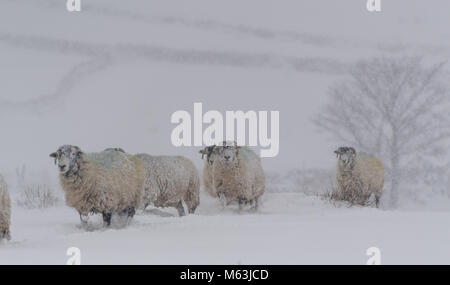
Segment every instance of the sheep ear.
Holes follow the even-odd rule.
[[[204,149],[203,149],[198,152],[201,154],[202,154],[202,161],[204,159],[205,151]]]
[[[354,153],[352,154],[356,154],[356,152],[355,148],[351,147],[350,146],[350,150]]]
[[[57,154],[58,153],[54,152],[49,155],[49,156],[55,159],[54,160],[54,162],[56,166],[57,160]]]
[[[74,146],[74,147],[76,151],[76,153],[75,153],[77,158],[80,158],[83,153],[82,151],[78,146]]]

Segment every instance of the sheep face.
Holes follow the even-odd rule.
[[[226,163],[231,163],[236,161],[239,151],[240,147],[238,146],[232,145],[234,146],[227,145],[223,145],[225,146],[217,147],[217,159]]]
[[[202,160],[206,154],[207,163],[210,165],[212,165],[217,157],[216,145],[214,145],[212,146],[205,147],[205,149],[199,151],[202,155]]]
[[[340,165],[344,167],[344,169],[351,166],[356,156],[356,152],[354,148],[350,147],[340,147],[333,153],[335,153],[338,159]]]
[[[79,147],[70,145],[63,145],[55,152],[49,155],[55,159],[55,164],[57,164],[60,172],[65,175],[68,175],[72,173],[76,173],[79,169],[79,159],[81,156],[82,152]]]

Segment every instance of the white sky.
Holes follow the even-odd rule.
[[[170,115],[177,110],[193,111],[193,102],[202,102],[204,110],[280,110],[280,153],[278,157],[264,160],[264,167],[269,170],[280,170],[303,167],[332,167],[335,159],[332,150],[340,144],[318,133],[310,121],[325,101],[326,90],[330,84],[342,78],[342,68],[359,59],[379,55],[425,54],[429,60],[446,60],[450,54],[449,1],[402,0],[382,2],[382,13],[370,13],[365,10],[365,0],[335,1],[265,1],[257,0],[237,1],[129,1],[83,0],[82,13],[67,13],[63,1],[2,0],[0,12],[0,124],[1,131],[0,172],[12,172],[17,165],[26,164],[35,169],[54,169],[48,154],[63,144],[76,144],[86,151],[96,151],[113,146],[119,146],[130,152],[146,152],[152,154],[181,154],[190,157],[200,168],[201,162],[196,148],[177,149],[170,145],[170,134],[174,126],[170,122]],[[39,98],[47,98],[44,103],[26,103]]]

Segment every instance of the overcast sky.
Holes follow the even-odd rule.
[[[74,144],[86,151],[98,151],[110,146],[119,146],[132,153],[145,152],[152,154],[181,154],[192,158],[198,167],[202,165],[196,148],[176,148],[171,145],[170,135],[175,125],[170,123],[170,115],[177,110],[193,111],[193,102],[202,102],[204,110],[280,111],[280,152],[278,157],[264,159],[264,167],[270,171],[296,168],[333,167],[335,159],[332,152],[341,143],[317,132],[311,120],[326,100],[326,90],[332,83],[345,78],[345,69],[359,59],[380,55],[424,54],[429,61],[446,60],[450,54],[449,1],[402,0],[382,1],[382,13],[368,13],[363,0],[266,1],[256,0],[213,1],[209,0],[181,1],[126,1],[96,0],[82,1],[82,11],[78,13],[66,12],[64,1],[0,0],[0,125],[1,131],[0,172],[12,173],[17,165],[25,164],[34,169],[54,169],[48,154],[63,144]]]

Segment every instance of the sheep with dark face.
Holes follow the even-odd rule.
[[[145,178],[145,174],[142,162],[138,159],[121,151],[105,151],[97,153],[84,153],[79,147],[70,145],[63,145],[55,152],[50,155],[55,161],[59,169],[59,175],[61,186],[65,193],[66,201],[67,205],[74,208],[79,212],[82,222],[85,223],[87,215],[91,213],[102,213],[105,226],[110,226],[112,214],[118,214],[121,216],[127,216],[131,219],[135,215],[135,210],[140,204]]]
[[[372,194],[375,196],[376,207],[378,207],[384,184],[384,170],[382,162],[379,159],[372,155],[364,153],[359,153],[357,154],[355,149],[351,147],[340,147],[335,152],[338,158],[336,172],[336,179],[338,190],[338,196],[343,200],[349,201],[353,204],[357,204],[366,205]]]
[[[11,208],[11,204],[9,195],[7,185],[2,176],[1,174],[0,177],[0,241],[4,239],[9,240],[11,239],[10,230],[10,222]]]
[[[224,142],[222,146],[216,147],[217,157],[213,164],[213,185],[218,196],[224,205],[228,205],[237,201],[240,211],[246,203],[251,205],[252,209],[257,210],[260,197],[264,194],[266,181],[265,174],[262,167],[260,158],[250,148],[238,146],[235,142],[232,143]]]
[[[206,160],[204,164],[203,173],[203,185],[205,190],[209,195],[213,197],[217,197],[217,194],[214,187],[213,186],[213,165],[214,161],[217,157],[217,152],[215,151],[216,145],[211,145],[213,146],[208,146],[198,152],[202,154],[202,158],[203,160],[206,155]]]
[[[134,156],[142,161],[145,171],[145,178],[143,201],[144,209],[149,205],[160,207],[173,207],[177,209],[179,216],[183,216],[186,214],[183,203],[185,204],[189,214],[194,213],[200,202],[200,182],[198,172],[192,161],[182,156],[153,156],[146,154],[137,154]]]

